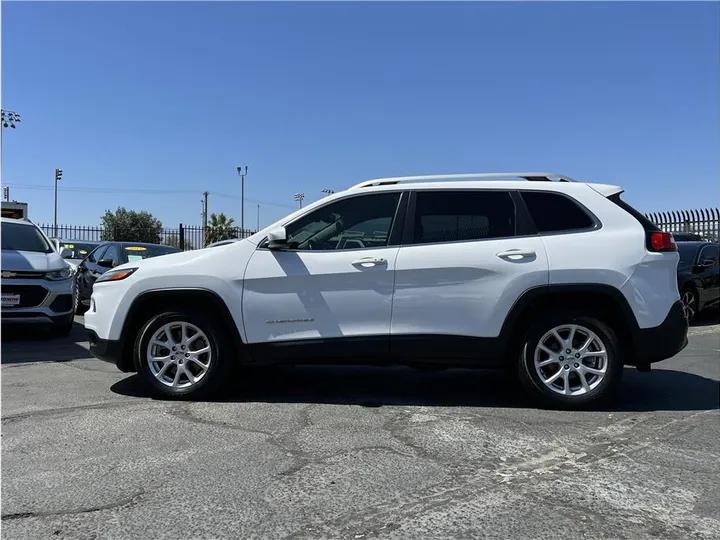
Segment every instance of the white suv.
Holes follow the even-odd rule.
[[[626,364],[648,372],[651,363],[673,356],[687,344],[687,325],[675,280],[678,255],[673,239],[620,199],[621,187],[576,182],[564,176],[541,173],[504,173],[393,178],[368,181],[314,203],[244,240],[222,246],[125,264],[106,273],[96,283],[85,322],[94,356],[115,363],[123,372],[138,371],[161,394],[168,397],[207,395],[226,381],[234,363],[257,365],[278,362],[404,364],[437,367],[511,368],[529,392],[554,404],[569,407],[586,405],[604,395],[617,383]]]

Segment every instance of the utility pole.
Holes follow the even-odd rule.
[[[302,208],[303,200],[305,196],[304,197],[304,193],[296,193],[294,196],[294,200],[298,202],[299,202],[300,208]]]
[[[241,213],[241,234],[244,235],[245,228],[244,225],[245,201],[244,192],[245,176],[247,175],[248,167],[244,165],[244,171],[242,166],[237,167],[237,172],[241,179],[241,206],[242,204]]]
[[[322,192],[329,196],[335,193],[335,191],[331,189],[323,189]]]
[[[54,201],[54,236],[57,237],[57,231],[58,227],[57,222],[57,203],[58,197],[57,193],[58,187],[58,183],[61,179],[63,171],[59,168],[55,168],[55,178]]]
[[[257,227],[256,232],[260,230],[260,211],[261,205],[259,204],[257,204]]]
[[[6,201],[9,202],[10,198],[9,197],[9,186],[4,186],[3,189],[3,195]]]
[[[208,208],[208,201],[209,191],[204,191],[203,194],[202,208],[203,230],[203,237],[202,242],[204,247],[206,242],[207,232]]]

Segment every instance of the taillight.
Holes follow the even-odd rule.
[[[648,249],[655,252],[668,252],[677,251],[677,247],[671,233],[663,232],[651,232],[649,236]]]

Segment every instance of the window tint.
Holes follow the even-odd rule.
[[[432,243],[510,237],[515,235],[515,206],[509,193],[497,191],[418,191],[416,199],[414,243]]]
[[[106,245],[98,247],[94,252],[92,252],[88,257],[88,262],[95,263],[102,258],[102,257],[104,253],[107,249]]]
[[[561,194],[545,192],[522,192],[522,196],[539,233],[579,230],[593,227],[594,223],[590,216],[571,199]]]
[[[50,253],[54,250],[40,230],[35,226],[22,223],[3,222],[2,229],[1,246],[3,250],[10,250],[45,253]]]
[[[321,250],[354,249],[386,246],[401,193],[383,193],[344,199],[322,207],[286,227],[287,238],[291,249],[306,250]]]
[[[705,246],[701,252],[700,256],[700,260],[708,259],[712,260],[717,264],[720,260],[720,248],[717,246]]]
[[[102,256],[101,259],[108,259],[112,260],[115,265],[119,264],[120,260],[119,251],[117,245],[110,245]]]

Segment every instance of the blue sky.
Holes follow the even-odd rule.
[[[32,220],[52,221],[54,168],[63,167],[59,206],[59,223],[95,225],[107,208],[147,209],[169,226],[200,223],[201,192],[210,191],[209,211],[227,213],[240,221],[240,187],[235,166],[248,164],[246,225],[255,226],[258,201],[263,226],[292,210],[294,193],[303,191],[308,202],[320,197],[324,188],[339,190],[359,181],[380,176],[512,170],[551,170],[589,181],[623,184],[627,200],[645,212],[719,205],[720,96],[718,3],[151,3],[68,3],[2,2],[2,107],[23,114],[19,129],[3,131],[3,183],[9,185],[44,185],[45,189],[11,187],[11,198],[29,202]],[[169,193],[148,193],[140,190],[175,190]],[[118,191],[83,192],[84,188]]]

